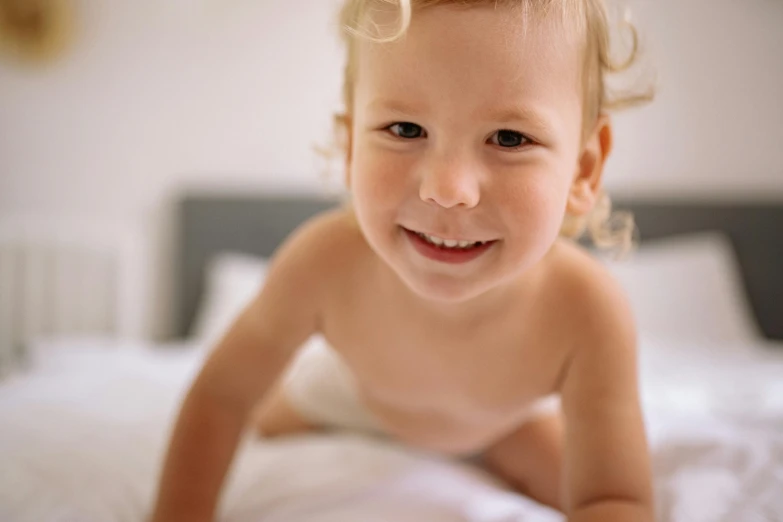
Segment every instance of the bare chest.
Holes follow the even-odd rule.
[[[531,317],[530,324],[512,314],[471,324],[451,325],[433,322],[410,311],[383,303],[348,308],[340,309],[328,319],[324,333],[331,345],[339,352],[358,382],[364,400],[390,431],[407,440],[431,447],[446,446],[464,448],[476,446],[513,423],[534,400],[554,392],[563,362],[562,351],[535,326],[535,318]]]

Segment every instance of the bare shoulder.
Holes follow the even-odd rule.
[[[298,227],[277,250],[271,260],[265,281],[257,295],[235,324],[238,331],[248,338],[265,339],[268,344],[290,348],[297,347],[320,328],[330,294],[334,293],[335,285],[342,284],[368,248],[350,210],[339,208],[315,216]]]
[[[562,311],[575,335],[576,347],[618,345],[634,349],[636,333],[634,317],[624,290],[604,264],[578,245],[563,241],[556,248],[549,271],[548,284],[557,296],[557,308]]]
[[[319,214],[308,220],[298,227],[287,240],[286,244],[294,243],[301,246],[306,247],[307,251],[316,254],[328,254],[332,255],[339,254],[342,248],[359,246],[364,241],[353,213],[348,207],[340,207]]]
[[[571,390],[579,401],[584,398],[580,389],[586,380],[602,379],[603,371],[612,366],[613,370],[626,375],[625,387],[636,387],[637,337],[635,321],[630,304],[622,287],[602,262],[580,246],[564,240],[557,244],[550,256],[550,262],[547,267],[543,294],[549,311],[546,315],[545,327],[552,339],[557,339],[563,351],[562,368],[558,385],[562,393]]]
[[[350,208],[342,207],[315,216],[298,227],[278,249],[271,260],[265,283],[255,301],[255,307],[268,316],[273,313],[272,309],[280,313],[285,310],[298,317],[309,317],[312,324],[320,324],[334,295],[346,291],[349,283],[356,280],[356,275],[361,273],[360,267],[369,263],[374,258]]]
[[[297,280],[301,286],[323,285],[343,273],[349,273],[352,267],[366,255],[369,249],[350,209],[342,207],[315,216],[296,229],[278,250],[272,259],[269,275],[270,279],[283,278],[292,282]]]

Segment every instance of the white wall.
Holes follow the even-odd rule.
[[[329,138],[331,113],[338,107],[342,58],[335,34],[335,11],[338,0],[125,0],[80,0],[78,42],[62,61],[44,69],[25,69],[0,63],[0,216],[79,217],[118,222],[144,236],[149,252],[150,289],[158,306],[150,311],[148,330],[161,334],[167,330],[168,262],[170,251],[170,201],[182,185],[251,186],[280,191],[322,190],[321,165],[311,147]],[[659,71],[659,98],[654,105],[617,116],[617,151],[609,167],[608,184],[618,192],[640,196],[783,199],[783,114],[783,0],[635,0],[636,16],[643,28],[651,61]]]
[[[125,230],[129,225],[142,235],[149,246],[150,282],[156,305],[149,313],[149,330],[159,333],[166,331],[169,282],[167,272],[170,253],[170,205],[178,187],[196,185],[258,186],[278,190],[321,190],[320,164],[311,147],[330,138],[331,113],[338,107],[341,71],[334,2],[319,0],[296,1],[234,0],[165,1],[153,0],[83,0],[79,2],[81,26],[76,44],[67,57],[50,68],[26,70],[0,63],[0,218],[15,214],[40,218],[47,216],[115,221]]]
[[[617,152],[610,166],[609,183],[619,193],[647,196],[685,197],[698,196],[714,199],[770,199],[783,202],[783,66],[783,0],[634,0],[634,13],[649,49],[648,56],[658,72],[660,88],[654,105],[617,116]]]

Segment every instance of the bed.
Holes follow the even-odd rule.
[[[774,205],[712,206],[625,202],[638,216],[643,242],[635,258],[623,263],[607,262],[628,291],[639,318],[642,390],[653,454],[660,521],[671,522],[783,520],[783,351],[783,316],[776,301],[783,293],[783,274],[777,269],[783,256],[783,208]],[[0,520],[18,522],[88,522],[141,521],[147,516],[174,412],[215,338],[263,281],[265,259],[294,227],[311,215],[338,203],[332,200],[306,197],[220,196],[189,194],[178,203],[176,295],[179,341],[160,344],[101,338],[39,340],[29,348],[36,356],[31,368],[0,382]],[[221,520],[236,522],[280,521],[351,522],[408,520],[486,522],[563,520],[559,515],[505,489],[503,485],[468,464],[355,434],[332,433],[261,442],[249,436],[242,443],[221,507]]]

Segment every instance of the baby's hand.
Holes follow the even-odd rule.
[[[587,507],[577,510],[568,517],[568,522],[654,522],[654,518],[651,507],[641,502],[637,502],[618,500],[607,500],[597,502]]]

